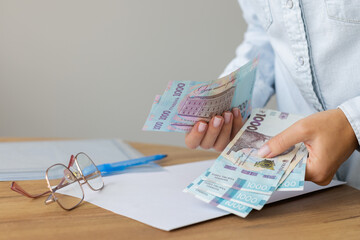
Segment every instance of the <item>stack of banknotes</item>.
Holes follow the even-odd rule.
[[[243,119],[247,119],[251,112],[251,101],[255,79],[256,71],[258,60],[254,59],[230,74],[222,78],[212,81],[206,82],[184,81],[170,81],[163,95],[157,95],[154,101],[149,115],[142,130],[155,131],[178,132],[186,132],[190,131],[194,124],[201,120],[209,122],[213,116],[220,115],[224,112],[230,110],[235,107],[239,108]]]
[[[261,158],[257,156],[258,149],[271,138],[287,128],[302,117],[272,110],[262,109],[256,109],[252,111],[251,102],[258,60],[254,59],[232,73],[222,78],[208,82],[178,81],[170,81],[163,95],[157,95],[144,126],[142,130],[155,131],[180,132],[189,132],[195,123],[201,120],[209,122],[213,116],[218,115],[235,107],[239,108],[245,123],[243,127],[216,160],[214,164],[183,190],[193,194],[199,199],[217,207],[245,218],[252,209],[260,210],[266,203],[274,191],[292,191],[303,190],[307,156],[306,147],[301,143],[294,146],[278,156],[273,158]]]
[[[274,158],[261,158],[257,156],[257,151],[267,140],[281,132],[301,118],[298,116],[267,109],[254,109],[250,117],[235,137],[228,145],[208,170],[203,173],[184,189],[184,191],[193,194],[197,198],[205,202],[239,216],[246,217],[252,209],[261,210],[268,200],[274,191],[298,191],[303,190],[307,156],[308,154],[305,146],[301,143],[294,146]]]

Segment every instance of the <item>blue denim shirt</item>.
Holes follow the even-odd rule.
[[[254,90],[253,101],[254,107],[263,107],[271,96],[276,92],[279,110],[292,113],[306,115],[325,110],[339,108],[344,112],[351,125],[358,140],[360,143],[360,4],[360,0],[279,0],[275,1],[265,0],[239,0],[248,27],[243,43],[236,49],[236,58],[232,60],[225,70],[224,75],[236,69],[260,53],[260,58],[258,72]],[[341,166],[336,175],[338,179],[347,181],[350,185],[360,189],[360,153],[356,150],[351,157]]]

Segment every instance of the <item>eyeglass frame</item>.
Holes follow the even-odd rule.
[[[50,193],[49,197],[45,201],[45,206],[54,202],[57,202],[59,206],[63,209],[68,211],[72,210],[78,206],[83,202],[85,194],[82,185],[87,184],[91,190],[95,191],[99,191],[104,188],[104,182],[101,173],[95,164],[92,160],[85,152],[80,152],[75,155],[71,155],[68,167],[61,163],[54,164],[47,168],[45,176],[49,190],[40,194],[33,195],[28,193],[22,188],[14,180],[10,186],[11,190],[12,190],[24,196],[35,199]],[[65,208],[57,199],[55,195],[54,189],[58,190],[68,185],[61,186],[59,189],[58,186],[62,184],[65,179],[64,176],[61,182],[55,188],[51,188],[49,179],[48,175],[48,171],[55,166],[62,166],[69,171],[73,178],[74,182],[77,181],[82,191],[82,197],[80,201],[74,206],[70,208]],[[85,177],[83,173],[78,162],[77,158],[80,154],[84,154],[91,162],[95,167],[96,171],[86,176]],[[95,174],[99,174],[100,178],[102,182],[102,186],[98,189],[94,189],[91,185],[86,178]],[[75,162],[78,170],[74,172],[69,168],[72,167]],[[78,172],[79,170],[80,174],[78,178]],[[85,182],[80,182],[81,179]]]

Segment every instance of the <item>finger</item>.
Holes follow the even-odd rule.
[[[208,127],[207,123],[201,121],[196,123],[189,133],[186,134],[185,139],[185,143],[189,148],[193,149],[197,148],[200,144],[205,135],[207,127]]]
[[[258,154],[259,157],[267,157],[269,158],[274,157],[282,153],[287,150],[294,145],[300,142],[304,141],[309,138],[309,135],[307,130],[306,132],[306,128],[302,122],[303,121],[299,121],[292,125],[291,126],[272,138],[265,144],[259,149]]]
[[[225,112],[223,115],[224,122],[221,130],[218,136],[214,145],[214,149],[217,151],[223,151],[230,141],[230,137],[232,129],[233,121],[233,114],[230,112]]]
[[[233,116],[233,120],[232,131],[231,135],[230,140],[234,138],[239,131],[243,125],[242,116],[241,116],[239,108],[233,108],[232,110]]]
[[[209,149],[213,147],[216,140],[222,128],[223,122],[224,122],[223,117],[220,116],[216,116],[212,118],[208,125],[208,128],[203,139],[202,140],[200,144],[201,147],[205,149]]]

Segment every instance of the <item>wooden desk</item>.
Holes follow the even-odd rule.
[[[268,205],[260,211],[252,211],[246,219],[230,215],[170,232],[165,232],[128,218],[116,214],[85,202],[79,207],[72,211],[64,211],[56,204],[44,206],[44,198],[34,200],[28,199],[14,192],[9,189],[10,182],[0,182],[0,239],[135,239],[261,239],[360,239],[360,191],[348,186],[341,186]],[[213,152],[198,151],[175,147],[135,143],[130,144],[146,155],[165,153],[169,155],[167,159],[158,162],[163,166],[215,158],[217,154]],[[45,181],[28,181],[22,182],[23,187],[37,193],[46,187]],[[12,139],[1,140],[7,141]]]

